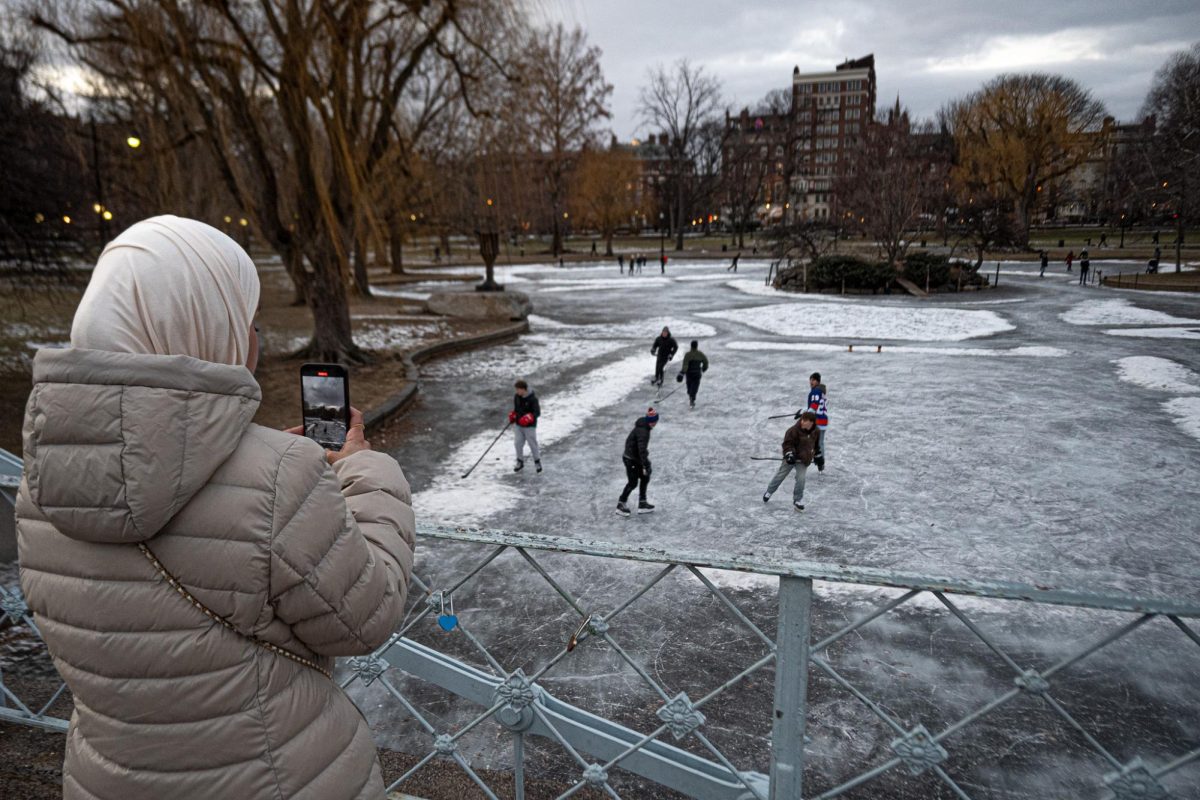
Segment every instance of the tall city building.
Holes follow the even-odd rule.
[[[874,56],[870,54],[862,58],[845,61],[830,72],[800,73],[798,66],[794,69],[792,87],[792,116],[794,148],[790,190],[790,218],[825,221],[838,213],[834,195],[834,182],[848,163],[847,153],[862,145],[865,128],[872,123],[876,101],[876,78]]]

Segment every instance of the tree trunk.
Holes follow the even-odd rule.
[[[363,363],[365,357],[353,340],[346,286],[343,279],[343,271],[336,254],[327,246],[308,282],[307,301],[314,322],[313,339],[303,355],[311,360],[330,363]]]
[[[551,254],[555,257],[559,256],[563,251],[562,230],[561,232],[559,211],[555,207],[553,211],[552,230],[552,237]]]
[[[402,249],[403,247],[404,235],[399,220],[394,218],[389,227],[389,250],[390,268],[391,274],[404,274],[403,257]]]
[[[365,231],[356,232],[353,250],[353,280],[356,292],[361,298],[368,299],[372,297],[369,283],[368,266],[369,258],[368,243]]]
[[[285,269],[293,284],[294,290],[292,306],[301,306],[306,304],[306,288],[310,281],[310,276],[305,270],[303,254],[299,247],[293,245],[287,247],[283,250],[282,257]]]
[[[613,244],[614,233],[611,229],[606,233],[605,255],[611,257],[614,255]]]

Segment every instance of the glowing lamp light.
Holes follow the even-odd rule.
[[[98,203],[94,203],[92,207],[94,212],[98,214],[102,212],[102,206]]]
[[[417,218],[416,214],[410,214],[410,221],[415,222]]]
[[[563,216],[564,219],[567,219],[569,216],[568,212],[564,212],[562,216]]]
[[[102,216],[105,221],[110,221],[113,219],[113,215],[111,211],[105,210]]]
[[[228,215],[224,215],[223,219],[226,224],[228,224],[232,222],[232,217]]]
[[[244,227],[248,226],[248,220],[243,217],[238,220],[240,226]]]
[[[132,149],[138,149],[141,145],[141,139],[135,136],[131,136],[126,139],[127,145]]]
[[[65,224],[71,224],[72,221],[70,216],[65,214],[62,218],[62,219]]]
[[[44,222],[45,218],[42,213],[37,213],[34,218],[35,223],[40,224]]]

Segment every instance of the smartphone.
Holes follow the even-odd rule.
[[[345,367],[335,364],[308,363],[301,366],[301,398],[304,435],[329,450],[340,451],[344,445],[350,421],[349,378]]]

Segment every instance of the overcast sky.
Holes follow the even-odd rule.
[[[974,90],[991,77],[1007,71],[1038,71],[1062,74],[1080,82],[1120,120],[1135,119],[1155,71],[1170,54],[1200,40],[1200,2],[1189,0],[965,0],[958,2],[927,0],[828,0],[824,3],[802,0],[534,0],[546,17],[584,28],[591,43],[602,48],[605,76],[613,84],[611,129],[623,140],[646,132],[637,120],[638,95],[648,69],[657,62],[670,63],[683,56],[707,68],[721,80],[728,105],[739,108],[753,103],[772,89],[789,87],[793,65],[803,72],[828,70],[845,59],[875,53],[879,103],[891,103],[897,95],[919,117],[932,117],[945,101]]]

